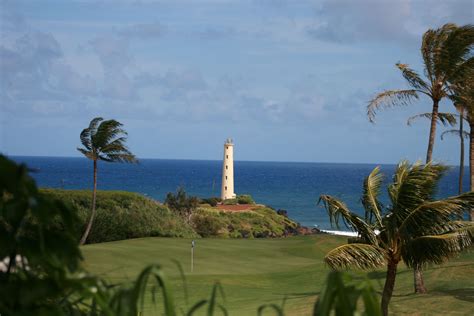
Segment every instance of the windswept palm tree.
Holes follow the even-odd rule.
[[[445,135],[453,135],[460,138],[460,159],[459,165],[458,188],[458,192],[460,195],[463,191],[464,166],[465,147],[464,140],[469,138],[469,133],[464,130],[464,122],[465,118],[463,109],[460,109],[460,117],[461,117],[459,125],[459,129],[453,129],[444,131],[441,135],[441,140],[443,140]]]
[[[93,118],[88,127],[81,132],[80,137],[83,148],[77,148],[84,156],[93,161],[93,182],[92,211],[87,226],[80,241],[81,245],[85,244],[93,224],[96,212],[97,171],[97,164],[99,160],[109,162],[134,163],[138,161],[125,145],[127,132],[122,129],[122,124],[115,120],[104,120],[100,117]]]
[[[455,82],[467,75],[474,63],[474,58],[471,54],[471,50],[474,43],[474,25],[460,26],[449,23],[436,30],[431,29],[424,33],[422,41],[421,50],[424,66],[424,79],[406,64],[399,63],[395,64],[399,69],[411,88],[407,89],[389,90],[382,92],[369,102],[367,109],[367,114],[370,121],[374,123],[377,110],[384,108],[398,106],[406,106],[418,99],[420,94],[429,98],[432,104],[430,130],[426,158],[427,163],[432,161],[432,156],[435,140],[436,126],[439,116],[439,102],[450,94],[450,83]],[[414,267],[414,281],[416,293],[426,293],[420,267]]]
[[[444,131],[441,135],[441,140],[443,140],[445,135],[454,135],[460,138],[460,160],[459,167],[458,188],[458,192],[460,195],[463,191],[464,160],[464,138],[469,138],[469,133],[464,131],[464,110],[461,106],[457,108],[459,114],[445,113],[439,113],[438,121],[445,126],[454,126],[457,122],[457,118],[459,118],[459,129],[453,129]],[[431,120],[432,113],[423,113],[410,117],[407,122],[407,125],[411,125],[417,119],[422,118],[426,118]]]
[[[371,269],[386,266],[387,270],[385,283],[382,295],[381,306],[384,315],[388,315],[388,307],[394,288],[398,263],[402,261],[409,267],[422,266],[432,263],[439,264],[471,245],[474,240],[474,223],[459,220],[465,211],[474,206],[474,192],[435,201],[434,196],[439,181],[446,169],[443,165],[429,163],[425,165],[419,163],[412,165],[405,161],[397,166],[392,183],[387,187],[391,205],[384,207],[379,200],[383,177],[377,166],[364,181],[362,201],[366,215],[362,217],[350,211],[344,203],[329,195],[323,195],[319,198],[328,212],[331,223],[339,226],[340,220],[349,228],[358,233],[358,241],[340,246],[327,253],[324,260],[334,270],[350,268]]]
[[[466,76],[464,80],[460,80],[458,83],[453,85],[452,89],[453,93],[451,97],[453,101],[457,107],[462,109],[465,115],[465,117],[470,126],[469,141],[469,153],[470,183],[470,191],[474,191],[474,78],[474,68],[471,73]],[[474,210],[471,210],[470,215],[470,220],[473,221],[474,219]]]
[[[436,123],[439,117],[439,104],[441,100],[449,95],[449,83],[456,81],[465,74],[474,63],[474,57],[470,56],[470,51],[474,42],[474,26],[468,25],[459,27],[454,24],[445,24],[441,28],[434,30],[431,29],[424,33],[422,41],[421,50],[424,66],[424,79],[406,64],[398,63],[396,65],[410,86],[410,89],[388,90],[379,94],[369,102],[367,109],[367,114],[370,121],[374,123],[377,110],[384,108],[396,106],[404,106],[408,105],[419,98],[420,94],[429,98],[432,103],[431,120],[429,138],[426,158],[426,162],[432,161],[432,154],[435,140],[436,128]]]

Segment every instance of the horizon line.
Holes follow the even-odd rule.
[[[319,164],[347,164],[370,165],[396,165],[399,163],[384,163],[362,162],[339,162],[317,161],[293,161],[271,160],[234,160],[237,162],[257,162],[280,163],[295,163],[308,164],[312,163]],[[211,159],[189,158],[154,158],[145,157],[141,158],[138,158],[138,160],[168,160],[191,161],[222,161],[219,159]],[[20,157],[39,158],[75,158],[79,159],[84,157],[78,156],[57,156],[35,155],[9,155],[5,154],[5,156],[10,157],[15,157],[22,158]],[[457,165],[445,164],[446,166],[451,167],[460,167]]]

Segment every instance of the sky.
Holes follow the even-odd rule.
[[[128,132],[128,147],[140,158],[185,159],[221,159],[225,138],[234,138],[236,160],[371,163],[395,163],[403,159],[414,161],[425,157],[430,123],[423,119],[408,127],[406,123],[408,116],[431,111],[430,101],[422,97],[410,107],[385,110],[377,114],[375,125],[368,122],[365,109],[370,99],[383,90],[408,87],[394,63],[407,63],[421,73],[423,69],[419,50],[423,32],[450,22],[461,25],[474,22],[474,0],[195,0],[121,0],[77,1],[73,0],[11,1],[0,0],[0,152],[8,155],[47,156],[81,156],[76,149],[80,145],[79,134],[97,116],[120,121]],[[457,164],[459,145],[454,137],[439,138],[445,127],[439,126],[433,158],[444,163]],[[444,102],[440,111],[453,111],[452,103]]]

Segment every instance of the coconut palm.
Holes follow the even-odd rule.
[[[448,96],[449,92],[449,83],[454,82],[464,75],[469,68],[474,64],[474,57],[470,56],[470,51],[474,42],[474,26],[468,25],[459,27],[454,24],[445,24],[441,28],[434,30],[431,29],[424,33],[421,48],[421,52],[424,64],[424,79],[406,64],[398,63],[396,65],[399,69],[411,88],[410,89],[390,90],[385,91],[375,96],[369,103],[367,110],[367,114],[370,121],[374,122],[377,110],[388,107],[409,105],[421,95],[428,97],[432,104],[430,130],[426,159],[426,163],[432,160],[432,155],[435,139],[436,129],[436,125],[439,115],[439,104],[442,99]]]
[[[459,130],[453,129],[444,131],[441,135],[441,140],[443,140],[445,135],[452,135],[456,136],[460,138],[460,158],[458,184],[458,192],[460,195],[463,191],[464,160],[464,138],[469,138],[469,133],[464,131],[464,109],[461,107],[457,108],[459,115],[454,114],[450,113],[439,113],[438,121],[445,126],[454,126],[457,122],[457,118],[463,118],[459,120]],[[432,113],[423,113],[410,117],[406,124],[410,126],[416,120],[420,118],[426,118],[431,120]]]
[[[92,227],[96,212],[97,171],[97,164],[99,160],[109,162],[134,163],[138,161],[125,145],[127,132],[120,127],[124,126],[116,120],[104,120],[100,117],[93,118],[88,127],[81,132],[80,137],[83,148],[77,148],[84,156],[93,161],[93,182],[92,209],[90,217],[85,230],[80,241],[81,245],[85,243]]]
[[[449,83],[457,81],[468,73],[474,64],[474,57],[469,54],[474,43],[474,26],[468,25],[459,27],[454,24],[446,24],[435,30],[431,29],[424,33],[421,48],[421,53],[424,65],[424,79],[406,64],[398,63],[396,65],[411,88],[410,89],[388,90],[379,94],[368,103],[367,114],[370,121],[374,122],[377,110],[384,108],[396,106],[405,106],[411,104],[414,100],[418,99],[420,94],[429,98],[432,104],[430,130],[426,158],[427,163],[432,161],[432,154],[435,140],[436,126],[439,116],[439,104],[441,100],[449,95]],[[415,293],[426,293],[423,282],[422,271],[416,266],[414,272]]]
[[[470,180],[470,191],[474,191],[474,80],[471,79],[474,78],[474,68],[471,73],[467,75],[465,79],[460,81],[456,84],[453,85],[452,89],[453,93],[451,97],[453,101],[457,107],[462,109],[465,114],[465,117],[470,126],[469,141],[469,158]],[[470,215],[471,222],[474,220],[474,210],[471,210]]]
[[[460,138],[460,158],[459,167],[458,188],[458,192],[460,195],[463,191],[464,164],[465,149],[464,140],[465,138],[469,138],[469,133],[464,130],[464,123],[465,117],[463,108],[459,108],[460,113],[459,116],[461,117],[459,125],[459,129],[453,129],[444,131],[441,135],[441,140],[443,140],[445,135],[453,135]]]
[[[349,228],[358,233],[357,241],[340,246],[327,253],[324,260],[332,268],[337,270],[353,267],[363,269],[374,269],[385,265],[387,269],[386,278],[381,301],[381,307],[384,315],[388,315],[388,307],[394,288],[398,263],[402,261],[409,267],[422,266],[432,263],[440,264],[474,242],[474,223],[459,220],[464,212],[474,205],[474,192],[439,200],[434,199],[438,182],[447,169],[443,165],[429,163],[424,165],[418,163],[411,165],[406,160],[397,166],[392,182],[388,187],[388,193],[391,204],[385,207],[378,201],[384,177],[377,166],[364,181],[362,201],[365,211],[365,216],[360,216],[350,211],[344,203],[329,195],[323,195],[319,198],[328,212],[331,223],[338,226],[341,221]]]

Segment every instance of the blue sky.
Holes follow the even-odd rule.
[[[407,87],[394,65],[399,60],[421,71],[420,42],[423,32],[450,22],[461,24],[474,23],[474,5],[472,0],[320,0],[316,1],[274,0],[214,0],[192,1],[177,0],[29,1],[0,1],[0,151],[12,155],[78,156],[79,134],[93,117],[115,118],[124,124],[129,134],[129,147],[140,158],[221,159],[224,139],[232,136],[236,142],[235,155],[237,160],[395,163],[404,158],[414,161],[425,157],[428,134],[428,121],[420,121],[408,128],[405,121],[410,115],[430,111],[430,103],[424,99],[409,107],[380,112],[376,124],[369,124],[365,112],[366,104],[376,93],[386,89]],[[455,138],[441,140],[437,134],[434,156],[438,161],[454,164],[458,162],[458,144]],[[442,111],[452,111],[452,104],[443,103]]]

